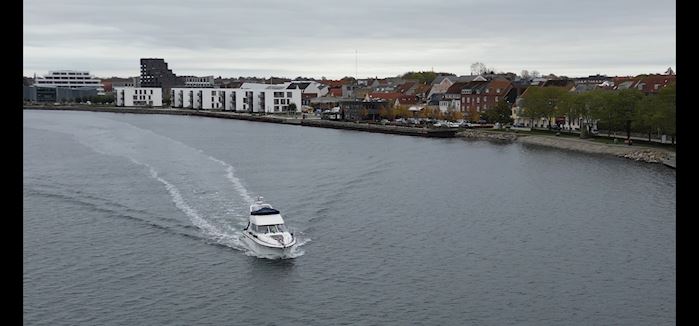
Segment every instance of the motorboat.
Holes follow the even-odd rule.
[[[258,196],[256,200],[250,207],[250,215],[248,224],[242,231],[243,235],[242,239],[246,242],[251,249],[262,256],[272,258],[289,258],[297,242],[296,238],[287,228],[279,211],[275,209],[270,205],[264,202],[262,197]]]

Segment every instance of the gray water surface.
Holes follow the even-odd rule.
[[[24,205],[23,228],[24,322],[28,325],[601,325],[666,325],[676,323],[676,264],[675,170],[613,157],[585,155],[532,146],[451,139],[433,139],[197,117],[76,112],[24,111]],[[259,194],[283,213],[286,221],[302,240],[293,260],[260,259],[242,245],[237,234],[246,223],[249,201]]]

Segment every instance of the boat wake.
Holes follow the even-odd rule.
[[[56,132],[71,135],[80,143],[100,154],[125,158],[131,163],[144,168],[144,173],[161,184],[165,188],[177,209],[184,213],[189,221],[182,221],[184,226],[193,224],[200,232],[200,237],[207,241],[242,251],[245,255],[268,258],[251,250],[240,238],[241,230],[247,223],[249,205],[253,202],[252,196],[243,183],[235,174],[235,168],[226,162],[176,140],[170,138],[125,122],[70,112],[41,112],[45,114],[25,115],[24,122],[25,127]],[[295,230],[299,236],[299,242],[289,258],[301,256],[305,252],[299,247],[310,241],[299,230]],[[54,122],[56,113],[62,116],[74,115],[58,124]],[[230,197],[238,193],[238,197]]]

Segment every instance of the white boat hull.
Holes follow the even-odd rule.
[[[249,249],[259,256],[262,257],[272,259],[276,259],[293,258],[293,251],[296,246],[296,244],[284,248],[278,247],[272,247],[263,245],[252,239],[246,233],[242,233],[241,237],[243,241]]]

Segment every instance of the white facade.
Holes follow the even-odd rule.
[[[254,112],[277,113],[287,112],[289,104],[293,103],[296,104],[296,112],[300,112],[302,103],[302,90],[297,88],[287,89],[290,83],[274,85],[249,83],[245,83],[239,88],[172,88],[171,93],[171,99],[172,107],[211,110],[219,110],[243,112]]]
[[[36,86],[51,87],[61,87],[78,88],[82,87],[101,88],[101,81],[93,76],[87,71],[61,70],[56,71],[49,71],[48,75],[36,78],[35,83]]]
[[[114,91],[116,100],[116,105],[129,107],[134,106],[145,106],[162,107],[162,89],[158,87],[114,87]]]

